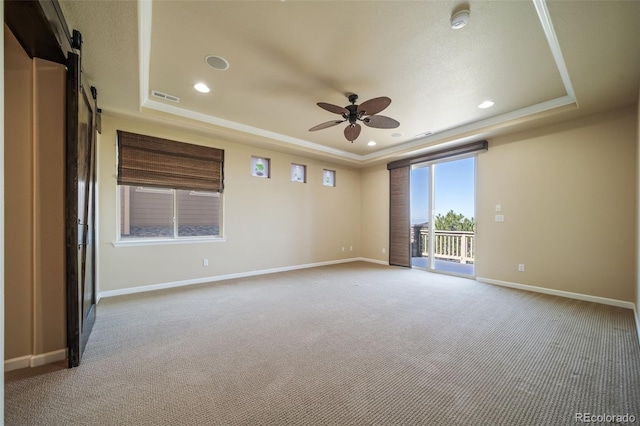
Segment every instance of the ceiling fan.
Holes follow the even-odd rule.
[[[317,103],[318,106],[330,112],[342,115],[343,120],[334,120],[323,123],[313,127],[308,131],[316,131],[337,125],[348,121],[348,124],[344,131],[345,138],[353,143],[358,137],[361,131],[361,125],[356,121],[362,121],[367,127],[389,129],[398,127],[400,123],[394,119],[376,114],[382,111],[391,103],[391,99],[387,97],[379,97],[368,100],[359,105],[355,104],[359,96],[355,94],[351,94],[347,97],[351,104],[344,107],[339,106],[322,102]]]

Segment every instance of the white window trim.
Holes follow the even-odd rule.
[[[220,197],[220,193],[218,192],[211,192],[195,191],[191,190],[188,195],[193,196],[212,197]]]
[[[165,189],[161,188],[145,187],[140,186],[136,187],[135,192],[149,193],[164,194],[173,194],[174,189]]]
[[[226,242],[226,237],[182,237],[184,238],[166,239],[144,239],[122,240],[112,242],[112,247],[125,247],[146,246],[163,245],[186,244],[209,243],[215,243]]]

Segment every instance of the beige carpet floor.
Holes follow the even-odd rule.
[[[576,412],[597,415],[632,415],[640,422],[640,349],[631,310],[487,285],[470,280],[412,270],[358,262],[106,299],[98,305],[98,318],[81,366],[71,370],[54,365],[6,373],[5,417],[6,425],[141,425],[576,425]]]

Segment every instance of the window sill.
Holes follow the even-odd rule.
[[[164,245],[185,244],[211,243],[226,242],[226,238],[222,237],[213,238],[193,238],[171,239],[155,239],[122,241],[124,240],[112,242],[113,247],[123,247],[146,246]]]

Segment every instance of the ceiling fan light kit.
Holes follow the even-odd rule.
[[[389,129],[398,127],[400,123],[393,119],[385,116],[375,115],[387,107],[391,103],[391,99],[387,97],[379,97],[368,100],[359,105],[355,104],[358,98],[357,94],[351,94],[347,97],[351,104],[344,107],[339,106],[322,102],[317,103],[318,106],[330,112],[341,115],[344,120],[334,120],[322,123],[309,129],[309,131],[316,131],[337,125],[348,121],[349,123],[344,131],[345,138],[352,142],[359,137],[361,130],[361,125],[356,121],[362,121],[367,127]]]

